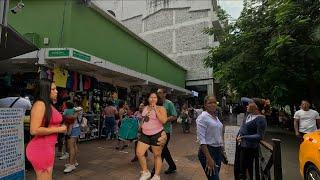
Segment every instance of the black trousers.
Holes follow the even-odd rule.
[[[248,148],[242,147],[239,145],[237,145],[236,148],[235,160],[234,165],[234,179],[237,180],[253,180],[253,166],[255,158],[258,158],[258,148]],[[249,176],[248,178],[247,176],[247,171]]]
[[[169,166],[169,169],[176,169],[176,164],[175,164],[173,159],[172,158],[171,154],[168,148],[168,144],[170,140],[170,133],[166,133],[167,137],[167,141],[162,151],[161,158],[162,156],[162,162],[165,159]]]

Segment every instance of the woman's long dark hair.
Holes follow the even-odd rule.
[[[51,87],[53,82],[51,80],[45,79],[41,79],[39,82],[39,87],[38,87],[39,92],[38,94],[37,101],[41,101],[44,102],[45,106],[44,123],[45,127],[48,127],[51,119],[52,111],[51,113],[51,108],[52,102],[50,97],[51,91]]]

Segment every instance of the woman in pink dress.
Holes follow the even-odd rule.
[[[34,137],[29,143],[26,148],[26,155],[28,159],[31,163],[36,173],[37,180],[52,180],[52,174],[54,162],[55,152],[55,144],[57,140],[57,133],[64,133],[67,131],[67,127],[65,125],[61,125],[62,119],[62,115],[54,108],[52,104],[57,101],[57,92],[56,85],[49,80],[45,79],[41,79],[39,85],[39,98],[34,104],[32,108],[31,113],[30,132]]]

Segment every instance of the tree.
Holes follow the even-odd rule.
[[[205,66],[213,67],[215,78],[219,79],[223,87],[229,86],[237,91],[242,96],[271,98],[274,103],[285,105],[298,103],[303,98],[309,98],[315,103],[319,103],[319,96],[316,91],[320,86],[320,1],[316,0],[303,0],[299,1],[291,0],[270,0],[261,2],[255,1],[245,1],[243,11],[235,24],[230,26],[221,41],[219,46],[211,49],[208,56],[204,61]],[[207,32],[213,32],[214,30],[207,30]]]

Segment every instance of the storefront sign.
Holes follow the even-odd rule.
[[[69,50],[49,50],[48,55],[48,57],[60,57],[69,56],[70,53]]]
[[[23,119],[24,113],[23,109],[9,108],[0,108],[0,180],[21,180],[25,179],[24,152],[24,134]]]
[[[73,50],[73,57],[77,58],[81,60],[87,61],[91,61],[91,56],[85,54],[77,51]]]
[[[239,131],[240,127],[238,126],[226,126],[225,128],[224,139],[225,145],[225,149],[227,157],[229,164],[234,164],[234,160],[236,147],[236,138],[237,134]]]

